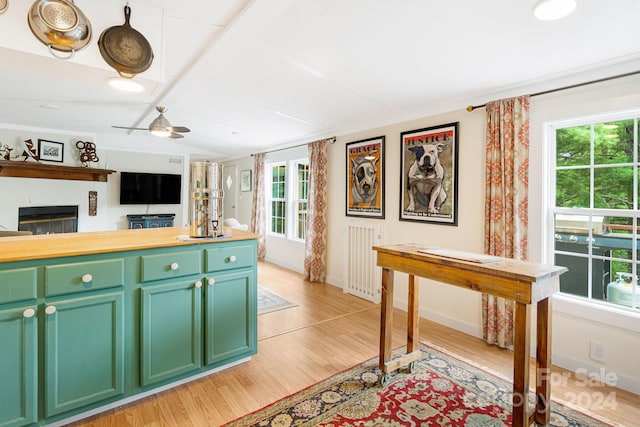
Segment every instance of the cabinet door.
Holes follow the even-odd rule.
[[[198,278],[190,281],[176,282],[163,285],[152,285],[141,289],[141,382],[143,386],[151,384],[187,373],[201,367],[202,315],[201,317],[202,283]]]
[[[26,425],[37,421],[37,356],[37,333],[35,307],[24,307],[18,309],[0,310],[0,319],[0,376],[1,380],[0,395],[0,426],[6,427]]]
[[[205,337],[206,349],[205,356],[207,365],[215,363],[226,362],[233,358],[245,357],[256,353],[257,349],[257,286],[254,270],[244,270],[231,273],[214,274],[208,277],[206,283],[206,324]]]
[[[54,415],[108,398],[122,394],[124,390],[124,304],[123,291],[106,294],[62,300],[45,304],[45,410],[46,416]]]

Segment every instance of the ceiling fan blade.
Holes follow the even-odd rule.
[[[190,132],[190,129],[186,127],[180,126],[172,126],[171,128],[173,132],[179,132],[183,133],[186,132]]]
[[[111,127],[120,129],[137,130],[148,130],[148,128],[138,128],[132,127],[116,126],[112,125]]]
[[[184,138],[184,136],[178,133],[172,133],[169,137],[169,138],[174,139]]]

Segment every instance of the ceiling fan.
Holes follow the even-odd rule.
[[[111,126],[114,128],[134,130],[148,130],[154,135],[160,137],[177,139],[185,137],[181,133],[191,132],[189,128],[181,126],[172,126],[163,114],[167,111],[167,107],[163,106],[156,106],[156,109],[160,114],[150,123],[148,128],[125,127],[121,126]]]

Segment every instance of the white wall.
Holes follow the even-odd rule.
[[[189,173],[184,174],[188,161],[188,156],[112,150],[101,150],[99,141],[95,135],[79,135],[62,131],[8,126],[3,124],[0,128],[0,143],[13,147],[12,156],[22,154],[22,142],[27,139],[31,139],[37,148],[38,138],[64,143],[64,163],[41,162],[44,164],[82,167],[75,144],[78,140],[96,142],[99,162],[91,163],[90,167],[112,169],[117,172],[109,175],[107,183],[101,182],[46,179],[0,177],[0,186],[2,193],[0,200],[0,228],[15,230],[18,225],[18,207],[58,205],[79,205],[78,231],[91,231],[125,229],[128,225],[126,219],[126,214],[159,213],[176,213],[176,225],[183,225],[186,221],[186,203],[179,205],[156,205],[124,206],[119,204],[120,171],[155,172],[183,174],[183,200],[186,200],[186,187]],[[88,216],[88,191],[97,191],[98,195],[97,216]],[[22,158],[12,160],[20,163]]]
[[[384,224],[383,243],[388,244],[413,242],[477,252],[483,252],[484,194],[484,150],[486,113],[483,108],[470,113],[462,110],[337,137],[337,143],[329,147],[329,168],[328,261],[327,282],[339,286],[343,284],[344,230],[345,223],[355,218],[345,217],[345,143],[382,135],[386,135],[385,207],[386,219],[381,220]],[[399,221],[400,155],[400,132],[459,121],[459,210],[458,227]],[[640,364],[636,361],[640,350],[640,315],[613,309],[604,314],[602,310],[579,306],[565,299],[554,298],[553,340],[552,347],[554,363],[570,369],[588,369],[597,373],[601,367],[615,373],[618,386],[640,394]],[[532,98],[531,105],[531,141],[529,221],[530,260],[552,262],[545,245],[548,240],[543,231],[545,182],[543,125],[548,121],[578,116],[640,107],[640,79],[628,78]],[[475,336],[481,336],[481,299],[479,293],[420,279],[420,315]],[[267,258],[274,262],[301,272],[302,263],[294,260],[300,250],[273,244],[270,239],[267,246]],[[395,305],[404,309],[407,305],[407,275],[396,273]],[[607,363],[601,364],[589,360],[589,340],[605,344]]]

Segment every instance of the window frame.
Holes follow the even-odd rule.
[[[569,213],[573,215],[583,214],[613,216],[631,216],[640,225],[640,198],[638,194],[640,162],[640,109],[584,116],[570,119],[550,121],[543,124],[543,135],[546,164],[545,171],[544,202],[546,206],[546,215],[544,215],[543,234],[545,241],[542,246],[544,261],[550,263],[555,263],[556,250],[555,237],[556,232],[555,221],[556,214]],[[634,140],[635,146],[632,164],[634,168],[634,209],[612,209],[594,208],[592,189],[594,184],[593,177],[594,163],[592,158],[587,166],[590,171],[590,208],[569,208],[556,206],[556,187],[557,155],[556,132],[560,129],[582,126],[594,126],[602,123],[634,119]],[[591,285],[587,297],[562,292],[553,296],[560,303],[553,307],[559,311],[576,316],[601,321],[608,324],[619,325],[634,331],[640,331],[640,306],[634,308],[602,300],[591,298]],[[633,254],[629,260],[636,275],[640,275],[640,260],[637,251],[630,250]],[[590,244],[586,255],[589,259],[589,282],[591,283],[592,267],[591,269],[592,251]],[[633,232],[633,239],[640,242],[640,233]],[[590,153],[594,152],[590,141]]]
[[[304,156],[296,156],[295,158],[284,160],[276,160],[265,162],[265,170],[269,171],[266,177],[265,195],[267,228],[267,235],[273,237],[304,243],[305,239],[298,238],[296,233],[299,222],[297,211],[298,202],[306,202],[308,205],[308,199],[298,199],[298,164],[304,164],[309,165],[309,158]],[[285,201],[284,233],[277,233],[272,230],[272,221],[273,217],[272,206],[272,202],[277,199],[272,198],[273,172],[273,167],[281,165],[285,166],[285,196],[283,200]]]

